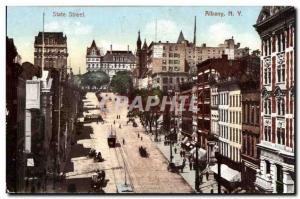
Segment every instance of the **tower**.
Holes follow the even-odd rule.
[[[141,47],[142,43],[140,37],[140,31],[138,31],[138,35],[137,44],[137,50],[141,50]]]
[[[194,37],[193,42],[195,46],[196,44],[196,17],[195,15],[194,28]]]

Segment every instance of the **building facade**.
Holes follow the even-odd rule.
[[[260,151],[260,167],[257,171],[256,180],[256,188],[264,192],[277,193],[295,193],[295,150],[294,97],[295,92],[294,85],[295,57],[295,36],[296,29],[295,24],[296,20],[295,7],[271,6],[264,6],[262,9],[254,26],[259,34],[261,39],[261,65],[260,72],[261,76],[260,80],[261,100],[260,142],[257,146]]]
[[[44,69],[48,70],[52,68],[59,69],[67,65],[68,52],[67,47],[67,37],[61,32],[44,32],[44,43],[43,40],[43,33],[39,32],[37,36],[35,37],[34,48],[34,65],[36,65],[41,67],[42,65],[42,59],[44,58]],[[43,44],[44,46],[44,56],[43,58],[42,54],[43,48]]]
[[[242,182],[244,183],[244,187],[250,192],[253,192],[255,189],[256,171],[259,167],[259,153],[256,146],[259,142],[260,128],[260,100],[259,79],[256,78],[251,81],[247,81],[241,84],[242,108],[242,143],[241,160],[243,165],[242,176]],[[255,73],[256,75],[258,71]],[[259,67],[259,61],[258,64]]]
[[[100,69],[101,59],[102,55],[100,49],[101,48],[98,48],[94,40],[93,39],[91,46],[89,47],[87,47],[86,58],[86,69],[88,72],[91,71],[96,71]]]
[[[105,72],[109,75],[110,79],[111,80],[114,75],[119,71],[132,71],[136,66],[136,62],[135,55],[129,50],[129,46],[127,51],[125,50],[112,50],[112,45],[110,51],[105,52],[107,53],[103,56],[100,66],[100,70],[101,70]]]

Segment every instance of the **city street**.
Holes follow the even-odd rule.
[[[77,192],[89,192],[91,189],[88,182],[84,190],[83,185],[79,179],[83,179],[87,180],[94,174],[97,169],[101,170],[105,170],[108,181],[107,186],[103,188],[105,193],[117,193],[117,186],[127,183],[131,185],[133,193],[190,193],[194,191],[181,175],[167,171],[168,161],[158,148],[156,144],[151,141],[150,137],[144,134],[143,128],[137,120],[138,127],[134,128],[130,122],[127,126],[127,107],[124,103],[116,110],[114,110],[114,102],[115,95],[111,93],[107,93],[112,100],[106,102],[107,111],[103,112],[99,110],[90,110],[87,114],[85,111],[84,115],[89,114],[101,114],[105,122],[103,124],[94,122],[84,125],[92,127],[93,132],[88,139],[77,140],[77,144],[81,144],[85,149],[93,148],[101,152],[105,161],[97,163],[92,159],[87,157],[88,154],[79,157],[75,157],[70,160],[73,164],[74,170],[66,173],[66,181],[74,183],[77,187]],[[107,142],[107,137],[111,131],[111,128],[116,131],[118,147],[114,148],[109,148]],[[90,92],[86,96],[87,98],[84,102],[85,106],[97,106],[99,103],[95,94]],[[140,146],[146,147],[149,157],[145,158],[141,157],[139,151]],[[117,115],[120,115],[120,119],[117,119]]]

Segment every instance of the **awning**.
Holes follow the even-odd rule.
[[[226,180],[230,182],[240,182],[241,180],[241,174],[240,172],[230,168],[226,165],[225,164],[221,164],[221,177]],[[215,165],[211,167],[211,169],[214,173],[218,174],[218,166],[216,163]]]

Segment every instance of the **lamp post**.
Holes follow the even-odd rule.
[[[221,194],[221,186],[220,182],[221,176],[221,158],[222,158],[220,154],[219,153],[218,147],[216,145],[215,157],[216,155],[218,170],[217,178],[218,186],[218,194]]]
[[[170,109],[170,117],[169,128],[170,134],[169,132],[170,147],[170,163],[172,163],[173,156],[172,153],[172,128],[171,130],[172,124],[171,126],[172,118],[172,113]],[[168,90],[168,97],[171,97],[172,95],[172,90]]]

